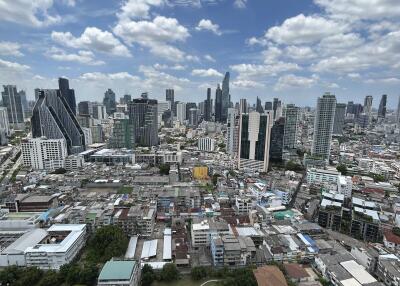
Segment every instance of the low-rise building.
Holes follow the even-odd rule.
[[[140,265],[135,261],[128,260],[126,261],[114,261],[112,260],[107,262],[103,267],[98,278],[97,286],[136,286],[140,285],[140,272],[141,274]]]

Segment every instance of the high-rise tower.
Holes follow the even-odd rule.
[[[69,83],[68,79],[64,78],[60,78],[58,79],[59,87],[59,91],[62,97],[64,97],[69,107],[74,115],[76,115],[76,103],[75,94],[74,90],[69,88]]]

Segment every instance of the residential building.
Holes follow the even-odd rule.
[[[42,138],[25,139],[21,143],[22,157],[22,161],[25,167],[29,167],[35,170],[53,170],[61,168],[64,168],[65,159],[67,156],[67,145],[65,139],[47,139],[42,137]]]
[[[68,154],[72,154],[79,153],[85,150],[85,135],[74,115],[64,99],[57,90],[48,90],[40,90],[38,100],[35,105],[31,119],[32,131],[32,137],[35,138],[45,137],[48,139],[63,139],[66,141]]]
[[[211,152],[215,150],[215,139],[207,137],[203,137],[198,139],[198,148],[200,151],[204,151]]]
[[[116,96],[114,92],[110,89],[109,89],[105,92],[104,96],[103,103],[106,109],[106,113],[109,115],[112,115],[116,110]]]
[[[83,167],[84,163],[84,159],[83,156],[79,155],[70,155],[65,158],[65,169],[68,171],[74,171],[79,169]]]
[[[106,262],[101,271],[98,278],[97,285],[100,286],[140,286],[141,267],[137,261],[130,260],[122,261],[115,260],[111,260]]]
[[[75,94],[74,90],[69,88],[69,83],[68,79],[64,78],[59,78],[58,80],[60,96],[65,99],[66,102],[68,107],[69,107],[75,117],[76,114],[76,103]]]
[[[338,103],[337,102],[336,107],[334,121],[333,130],[333,134],[337,135],[341,135],[343,134],[343,130],[345,118],[346,108],[346,104]]]
[[[226,152],[232,156],[237,156],[239,140],[239,121],[240,117],[238,111],[234,108],[229,108],[228,111],[227,127],[226,144]]]
[[[10,135],[10,127],[8,117],[7,108],[5,107],[1,107],[0,105],[0,132],[4,132],[6,136]]]
[[[241,114],[240,119],[239,136],[238,163],[239,169],[250,169],[254,171],[261,171],[265,172],[268,170],[271,129],[271,114],[269,113],[261,114],[257,112],[251,112],[248,114]]]
[[[167,100],[170,104],[170,106],[173,116],[176,116],[177,114],[176,110],[176,106],[174,98],[174,89],[166,89],[166,102]]]
[[[400,96],[399,96],[397,109],[397,113],[396,117],[397,119],[397,123],[399,123],[400,125]]]
[[[283,148],[286,149],[296,149],[298,144],[299,124],[300,109],[293,104],[288,104],[286,107],[286,111],[284,125],[284,129]]]
[[[385,247],[391,251],[396,253],[400,253],[400,236],[399,236],[392,231],[394,230],[385,230],[383,234],[383,243]]]
[[[384,118],[386,117],[387,107],[386,108],[387,102],[387,95],[385,94],[383,94],[379,105],[378,114],[378,118]]]
[[[158,119],[157,104],[157,100],[139,98],[131,101],[129,105],[129,122],[133,129],[133,133],[135,145],[149,147],[153,146],[158,145]]]
[[[330,154],[330,147],[332,136],[333,131],[334,121],[336,106],[336,96],[326,93],[322,97],[318,98],[316,111],[316,115],[314,123],[314,131],[311,155],[325,160],[329,160]]]
[[[134,136],[132,128],[132,126],[129,122],[129,119],[114,119],[114,123],[112,129],[112,136],[110,136],[109,143],[110,148],[123,148],[132,149],[134,145]]]
[[[279,117],[274,123],[274,124],[271,129],[270,146],[269,159],[272,161],[277,162],[281,162],[282,160],[283,150],[284,140],[285,122],[285,118],[283,117]]]
[[[189,126],[191,126],[193,128],[197,128],[198,125],[199,111],[197,108],[191,108],[189,111],[189,118],[188,116],[189,122]]]
[[[318,224],[323,227],[331,229],[338,232],[341,228],[343,214],[343,210],[344,196],[338,194],[334,195],[329,193],[323,193],[323,198],[320,205],[318,215]]]
[[[382,255],[379,259],[376,272],[379,279],[381,281],[387,286],[396,286],[400,285],[400,262],[399,258],[393,255],[386,256]]]
[[[21,97],[21,93],[17,92],[17,89],[15,85],[3,85],[4,90],[2,93],[2,102],[3,106],[7,108],[8,121],[11,126],[18,129],[22,127],[24,123],[24,110]]]
[[[176,106],[176,115],[177,119],[181,124],[185,123],[186,119],[186,103],[184,102],[178,102]]]
[[[199,223],[193,223],[191,227],[191,231],[192,247],[195,248],[202,246],[208,246],[210,243],[210,226],[207,221],[202,221]]]

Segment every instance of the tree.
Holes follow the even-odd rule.
[[[302,171],[303,169],[303,167],[299,164],[292,161],[288,161],[285,166],[286,170],[293,171]]]
[[[214,186],[217,185],[218,177],[222,176],[219,174],[213,174],[212,178],[212,182]]]
[[[343,164],[341,164],[336,167],[337,171],[341,173],[342,175],[346,175],[348,172],[347,166]]]
[[[161,175],[169,175],[170,169],[170,165],[168,164],[160,164],[159,169],[161,171],[159,171]]]
[[[199,266],[197,267],[193,267],[191,270],[191,278],[196,281],[199,280],[203,279],[203,278],[207,277],[207,269],[205,267]]]
[[[145,264],[142,269],[141,281],[141,285],[144,286],[149,286],[152,284],[156,277],[153,269],[150,265],[146,264]]]
[[[47,286],[60,285],[62,281],[63,280],[59,278],[61,278],[56,271],[50,270],[51,271],[47,271],[45,275],[40,281],[37,285],[38,286]]]
[[[67,172],[65,168],[59,168],[55,170],[51,173],[54,174],[65,174]]]
[[[35,285],[37,283],[41,280],[43,275],[43,271],[40,269],[36,267],[26,267],[21,270],[21,274],[19,279],[18,280],[15,284],[15,285],[20,286],[25,286],[31,284]]]
[[[179,277],[179,273],[174,263],[168,263],[164,265],[162,270],[161,273],[161,279],[164,281],[169,282],[177,280]]]

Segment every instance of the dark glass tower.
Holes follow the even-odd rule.
[[[223,122],[222,107],[222,91],[219,85],[218,85],[216,90],[215,101],[215,121],[218,122]]]
[[[103,102],[106,108],[106,112],[108,115],[112,115],[116,110],[116,96],[114,92],[110,89],[109,89],[105,92]]]
[[[387,107],[386,109],[387,100],[387,95],[385,94],[383,94],[379,105],[378,114],[378,118],[385,118],[386,116]]]
[[[230,98],[229,87],[230,74],[231,73],[227,72],[226,73],[222,83],[222,92],[221,111],[221,117],[220,122],[226,123],[228,114],[228,109],[230,106],[231,102]]]
[[[207,98],[205,102],[205,106],[204,119],[206,121],[211,121],[211,113],[212,108],[211,101],[211,88],[207,88]]]
[[[259,97],[257,97],[256,106],[256,111],[260,113],[264,113],[264,110],[262,106],[261,99],[260,101]]]
[[[176,116],[176,106],[174,98],[174,89],[166,89],[166,101],[170,102],[171,110],[173,115]]]
[[[74,90],[69,88],[69,83],[68,79],[64,78],[60,78],[58,79],[59,85],[59,89],[61,96],[65,98],[65,100],[67,103],[73,114],[76,115],[76,103],[75,94]]]
[[[285,122],[285,118],[281,117],[275,121],[273,126],[271,129],[270,153],[270,161],[278,162],[282,162],[283,148],[284,134]]]
[[[31,120],[32,128],[32,137],[36,138],[44,136],[50,139],[66,139],[68,154],[73,154],[81,152],[85,150],[85,136],[78,122],[68,104],[66,100],[61,94],[59,90],[47,90],[39,90],[39,97],[34,107]]]
[[[24,122],[24,110],[21,96],[21,92],[17,92],[17,89],[15,85],[5,85],[3,86],[4,90],[2,93],[2,98],[3,106],[7,108],[7,112],[8,118],[9,123],[13,125],[23,124]]]
[[[132,127],[134,140],[135,145],[148,147],[158,145],[158,104],[157,100],[138,98],[140,99],[134,99],[130,102],[129,107],[129,123]]]

